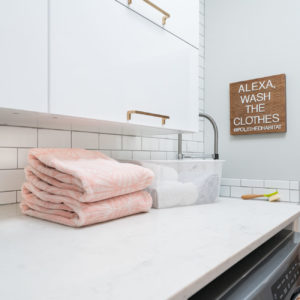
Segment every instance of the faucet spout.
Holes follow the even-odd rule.
[[[215,121],[209,114],[203,113],[199,113],[199,117],[203,117],[210,121],[211,125],[212,124],[214,131],[214,154],[212,156],[215,160],[219,159],[218,146],[218,129],[217,125]]]
[[[203,117],[210,121],[211,125],[212,124],[214,131],[214,154],[213,152],[212,157],[214,160],[218,160],[219,159],[218,146],[218,128],[216,123],[214,119],[209,115],[205,113],[199,113],[199,117]],[[193,156],[191,156],[183,154],[182,149],[182,133],[178,134],[178,159],[180,160],[184,158],[193,158]],[[196,158],[195,156],[194,158]]]

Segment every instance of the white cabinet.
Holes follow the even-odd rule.
[[[122,122],[126,122],[126,114],[128,110],[138,110],[171,116],[164,127],[168,128],[197,131],[198,91],[198,50],[122,5],[112,0],[50,0],[50,113]],[[161,126],[161,120],[147,116],[133,115],[130,122],[144,125]]]
[[[21,109],[44,112],[47,112],[47,0],[0,0],[0,107]]]
[[[200,17],[199,8],[199,0],[190,0],[186,1],[178,0],[152,0],[148,1],[142,0],[131,0],[131,4],[128,4],[128,0],[114,0],[124,5],[158,25],[185,41],[198,48],[199,46],[199,15]],[[160,8],[164,11],[170,15],[170,17],[166,19],[164,26],[162,23],[163,13],[157,9]],[[150,6],[152,2],[157,8]]]

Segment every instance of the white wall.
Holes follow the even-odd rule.
[[[216,119],[220,131],[219,150],[221,158],[226,160],[223,177],[243,178],[300,180],[300,16],[300,0],[210,0],[206,1],[205,64],[205,111],[212,114]],[[230,136],[229,83],[243,80],[272,75],[285,73],[287,78],[287,134],[265,134],[245,136]],[[205,147],[206,152],[212,152],[212,130],[206,130]],[[207,123],[206,129],[210,127]]]

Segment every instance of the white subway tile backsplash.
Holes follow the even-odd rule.
[[[0,126],[0,147],[37,147],[37,129],[35,128],[16,127],[4,126]]]
[[[112,153],[111,157],[118,160],[132,160],[132,151],[112,151]]]
[[[252,187],[264,187],[264,181],[262,180],[246,179],[242,179],[241,182],[241,186]]]
[[[274,188],[289,189],[289,181],[279,180],[265,180],[265,182],[264,186],[268,188]]]
[[[124,136],[122,137],[123,141],[123,145],[122,149],[125,150],[141,150],[141,137],[131,136]]]
[[[112,157],[112,151],[108,150],[99,150],[100,152],[110,157]]]
[[[7,191],[20,190],[25,178],[24,171],[21,169],[18,169],[14,170],[0,170],[0,191]]]
[[[146,151],[133,151],[133,160],[149,160],[151,159],[150,152]]]
[[[167,160],[176,160],[178,156],[178,153],[176,152],[167,152]]]
[[[17,168],[17,149],[15,148],[0,148],[0,169],[12,169]]]
[[[290,189],[293,190],[299,190],[299,181],[290,181]]]
[[[294,203],[299,203],[300,201],[300,197],[299,193],[300,194],[299,190],[290,190],[290,201]]]
[[[187,141],[193,141],[193,134],[191,133],[185,133],[187,134],[182,134],[182,140]]]
[[[240,186],[241,179],[240,181],[240,179],[230,178],[222,178],[221,181],[221,185],[232,186]]]
[[[204,122],[203,121],[199,121],[198,125],[199,123],[199,131],[202,131],[203,133],[204,129]],[[204,138],[204,137],[203,136],[203,138]]]
[[[223,197],[230,197],[230,187],[228,186],[221,186],[220,189],[220,196]]]
[[[100,134],[99,139],[99,147],[100,149],[109,150],[118,150],[122,149],[122,137],[118,135],[102,134]]]
[[[70,131],[58,130],[38,129],[38,147],[43,148],[71,148],[71,133]]]
[[[204,151],[204,146],[202,142],[196,142],[192,141],[187,143],[187,152],[189,152],[200,153]]]
[[[142,140],[142,150],[154,151],[158,151],[159,149],[159,139],[155,138],[153,138],[143,137]]]
[[[280,201],[287,202],[291,201],[290,200],[290,191],[288,190],[282,189],[278,189],[278,192],[280,196]]]
[[[98,149],[99,147],[99,141],[98,143],[99,136],[97,133],[81,132],[74,132],[73,130],[72,135],[72,148],[76,148],[93,149]]]
[[[30,149],[28,148],[19,148],[18,151],[18,166],[16,167],[20,168],[24,168],[27,165],[28,155]]]
[[[166,152],[151,152],[150,155],[150,159],[153,160],[165,160],[167,159],[167,155]]]
[[[16,203],[17,199],[16,198],[16,191],[12,191],[10,192],[0,192],[0,205],[3,204],[7,204]]]
[[[17,201],[19,204],[22,200],[22,196],[21,191],[17,191]]]
[[[159,150],[162,151],[177,151],[178,147],[178,143],[177,140],[165,139],[159,139]]]
[[[251,194],[252,192],[252,188],[246,187],[240,187],[232,186],[231,189],[231,197],[240,198],[241,198],[242,195],[247,194]]]
[[[203,132],[197,132],[199,133],[194,133],[193,136],[193,141],[203,142]]]

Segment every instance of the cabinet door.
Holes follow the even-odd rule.
[[[162,19],[164,14],[143,0],[131,0],[131,4],[129,5],[127,0],[115,0],[124,5],[138,13],[170,32],[192,45],[198,48],[199,46],[199,18],[200,14],[199,9],[199,0],[190,0],[186,1],[178,0],[150,0],[151,4],[152,3],[166,12],[171,16],[166,19],[164,26],[162,23]]]
[[[0,107],[46,112],[47,110],[47,0],[0,0]]]
[[[51,0],[50,22],[51,26],[50,47],[51,54],[50,81],[50,113],[62,114],[121,122],[127,122],[127,110],[138,110],[171,116],[166,122],[165,127],[174,129],[197,130],[198,60],[198,51],[147,20],[114,1],[108,0]],[[134,115],[130,122],[144,125],[161,126],[161,119],[146,116]]]

